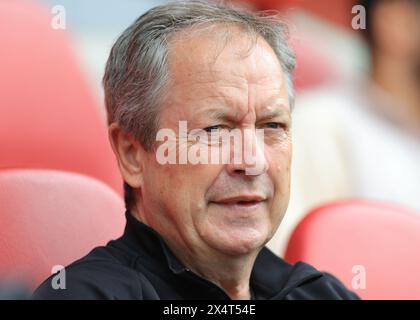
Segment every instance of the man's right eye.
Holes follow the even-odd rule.
[[[220,128],[221,130],[223,126],[221,125],[216,125],[208,127],[207,127],[203,129],[205,131],[209,133],[214,132],[216,132],[220,130]]]

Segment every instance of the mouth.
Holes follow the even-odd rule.
[[[225,198],[215,201],[214,201],[209,202],[226,208],[237,209],[254,209],[261,205],[262,204],[267,200],[266,198],[258,195],[240,195],[242,196],[237,196],[233,197]]]

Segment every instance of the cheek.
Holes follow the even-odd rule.
[[[179,214],[190,212],[198,212],[204,210],[206,203],[206,194],[208,190],[220,171],[220,167],[217,165],[205,164],[207,165],[175,164],[171,164],[162,165],[155,162],[152,169],[147,172],[147,179],[146,184],[151,187],[159,197],[156,201],[166,201],[166,207],[171,207],[171,211],[184,211]]]
[[[289,143],[284,145],[269,149],[267,154],[269,169],[268,173],[271,177],[273,181],[274,185],[274,189],[275,197],[276,202],[281,201],[288,199],[290,187],[291,164],[292,148],[291,144]]]
[[[266,153],[267,159],[269,163],[269,168],[278,176],[286,175],[290,173],[291,162],[292,152],[292,145],[290,139],[286,139],[280,143],[278,143],[272,146],[266,146]]]
[[[269,173],[273,180],[274,184],[274,190],[273,199],[271,205],[270,216],[273,226],[277,227],[273,231],[274,233],[278,226],[281,222],[287,209],[289,203],[290,191],[290,180],[291,175],[290,171],[291,165],[291,149],[289,152],[281,153],[274,162]]]

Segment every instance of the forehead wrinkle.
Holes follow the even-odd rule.
[[[218,93],[208,93],[200,99],[199,103],[210,104],[209,108],[200,109],[200,108],[195,109],[195,114],[216,120],[225,121],[239,121],[251,113],[253,119],[257,118],[260,119],[280,117],[285,117],[290,118],[290,111],[288,106],[287,99],[281,96],[279,90],[275,90],[276,92],[270,96],[261,103],[246,101],[235,96],[228,95],[222,92]],[[193,95],[191,99],[196,100],[198,95]],[[239,96],[248,96],[245,92]],[[246,111],[244,110],[246,105],[247,107]],[[242,118],[238,118],[240,114]]]
[[[216,86],[209,88],[203,88],[203,90],[195,91],[195,93],[187,95],[189,101],[197,102],[198,105],[215,105],[215,107],[221,106],[219,107],[227,106],[231,110],[235,109],[237,105],[243,103],[239,97],[239,99],[233,94],[228,94],[219,89],[222,87],[223,89],[223,86]],[[233,88],[231,86],[224,86],[225,87]]]
[[[244,87],[247,82],[246,76],[236,72],[230,72],[228,76],[224,70],[198,70],[200,71],[188,72],[184,72],[182,79],[177,78],[172,80],[173,87],[181,86],[186,85],[190,85],[209,84],[215,86],[215,90],[218,87],[223,87],[240,88]],[[208,90],[208,88],[205,89]]]
[[[290,107],[288,101],[289,100],[285,98],[280,95],[280,92],[277,92],[271,96],[262,103],[262,109],[265,110],[274,108],[279,107],[279,109],[286,113],[290,113]]]

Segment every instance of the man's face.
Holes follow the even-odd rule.
[[[251,139],[253,154],[255,162],[251,165],[243,159],[235,164],[232,158],[229,164],[190,164],[159,164],[153,151],[148,154],[145,164],[144,185],[141,191],[142,208],[148,224],[159,232],[169,243],[201,253],[213,250],[230,255],[246,254],[261,248],[271,237],[277,228],[286,210],[289,198],[291,150],[290,123],[290,109],[284,74],[274,52],[264,40],[259,39],[255,46],[250,46],[250,39],[237,29],[223,48],[217,29],[213,32],[202,32],[187,39],[178,38],[171,46],[169,58],[171,82],[165,104],[160,116],[160,128],[168,128],[178,133],[179,121],[187,121],[188,130],[199,129],[216,132],[220,129],[239,129],[242,133],[246,130],[256,139],[256,129],[263,129],[264,135],[263,140]],[[183,141],[178,135],[176,149],[188,150],[199,142]],[[246,173],[246,167],[259,167],[258,172]],[[205,145],[209,149],[222,147],[217,144]]]

